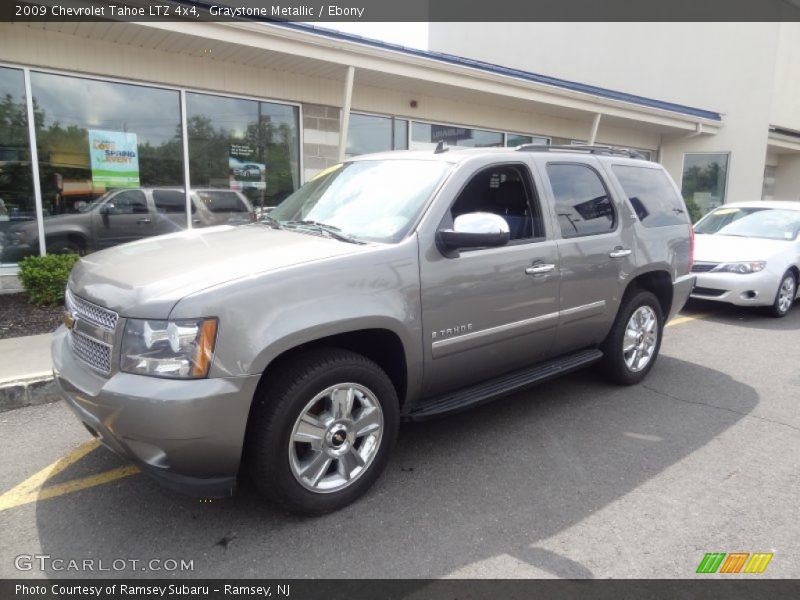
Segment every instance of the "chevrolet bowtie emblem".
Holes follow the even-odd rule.
[[[73,329],[75,324],[76,320],[71,313],[65,311],[63,314],[63,321],[65,325],[68,329]]]

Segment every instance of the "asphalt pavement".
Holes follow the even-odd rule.
[[[778,320],[742,309],[693,303],[666,331],[659,361],[643,385],[624,388],[605,383],[594,370],[584,371],[464,413],[435,421],[402,426],[395,454],[382,478],[363,499],[341,511],[319,518],[299,518],[273,509],[245,482],[236,498],[211,502],[192,500],[163,489],[106,450],[88,445],[89,435],[61,402],[0,413],[0,577],[199,577],[318,578],[333,577],[422,578],[463,577],[674,578],[727,576],[694,573],[707,552],[766,552],[775,555],[760,577],[800,577],[800,410],[800,302],[786,319]],[[192,570],[147,571],[151,558],[170,568],[169,560],[191,561]],[[69,559],[94,560],[94,571],[69,570]],[[41,565],[24,558],[38,555],[67,561]]]

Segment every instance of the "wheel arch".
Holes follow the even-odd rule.
[[[271,358],[263,368],[256,395],[263,385],[269,381],[270,374],[281,368],[282,365],[310,349],[327,347],[345,349],[364,356],[377,364],[388,376],[395,388],[401,408],[405,402],[409,391],[409,361],[404,342],[395,331],[382,327],[369,327],[348,330],[302,340],[283,348]]]
[[[664,320],[668,319],[671,312],[673,300],[673,279],[669,271],[665,269],[655,269],[638,274],[629,281],[627,286],[623,295],[623,299],[639,289],[649,291],[654,294],[659,301]]]

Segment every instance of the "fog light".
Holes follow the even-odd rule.
[[[743,299],[751,300],[757,298],[759,294],[758,293],[758,292],[753,290],[749,290],[744,292],[739,295]]]

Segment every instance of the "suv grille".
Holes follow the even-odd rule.
[[[692,272],[708,272],[717,267],[720,263],[699,262],[695,262],[692,268]]]
[[[109,331],[114,331],[119,318],[117,313],[94,304],[88,301],[73,295],[68,288],[65,293],[65,302],[67,309],[78,317],[84,319]]]
[[[79,332],[73,331],[70,334],[70,339],[73,352],[77,358],[94,368],[106,374],[110,374],[111,360],[111,347],[101,342],[95,340]]]
[[[75,327],[70,330],[69,339],[73,353],[77,358],[91,367],[107,375],[111,372],[111,363],[112,347],[96,328],[113,333],[119,320],[118,314],[74,295],[68,288],[65,293],[65,302],[66,308],[77,320],[92,324],[95,328],[88,328],[95,331],[94,335],[90,335],[88,331],[77,331]]]

